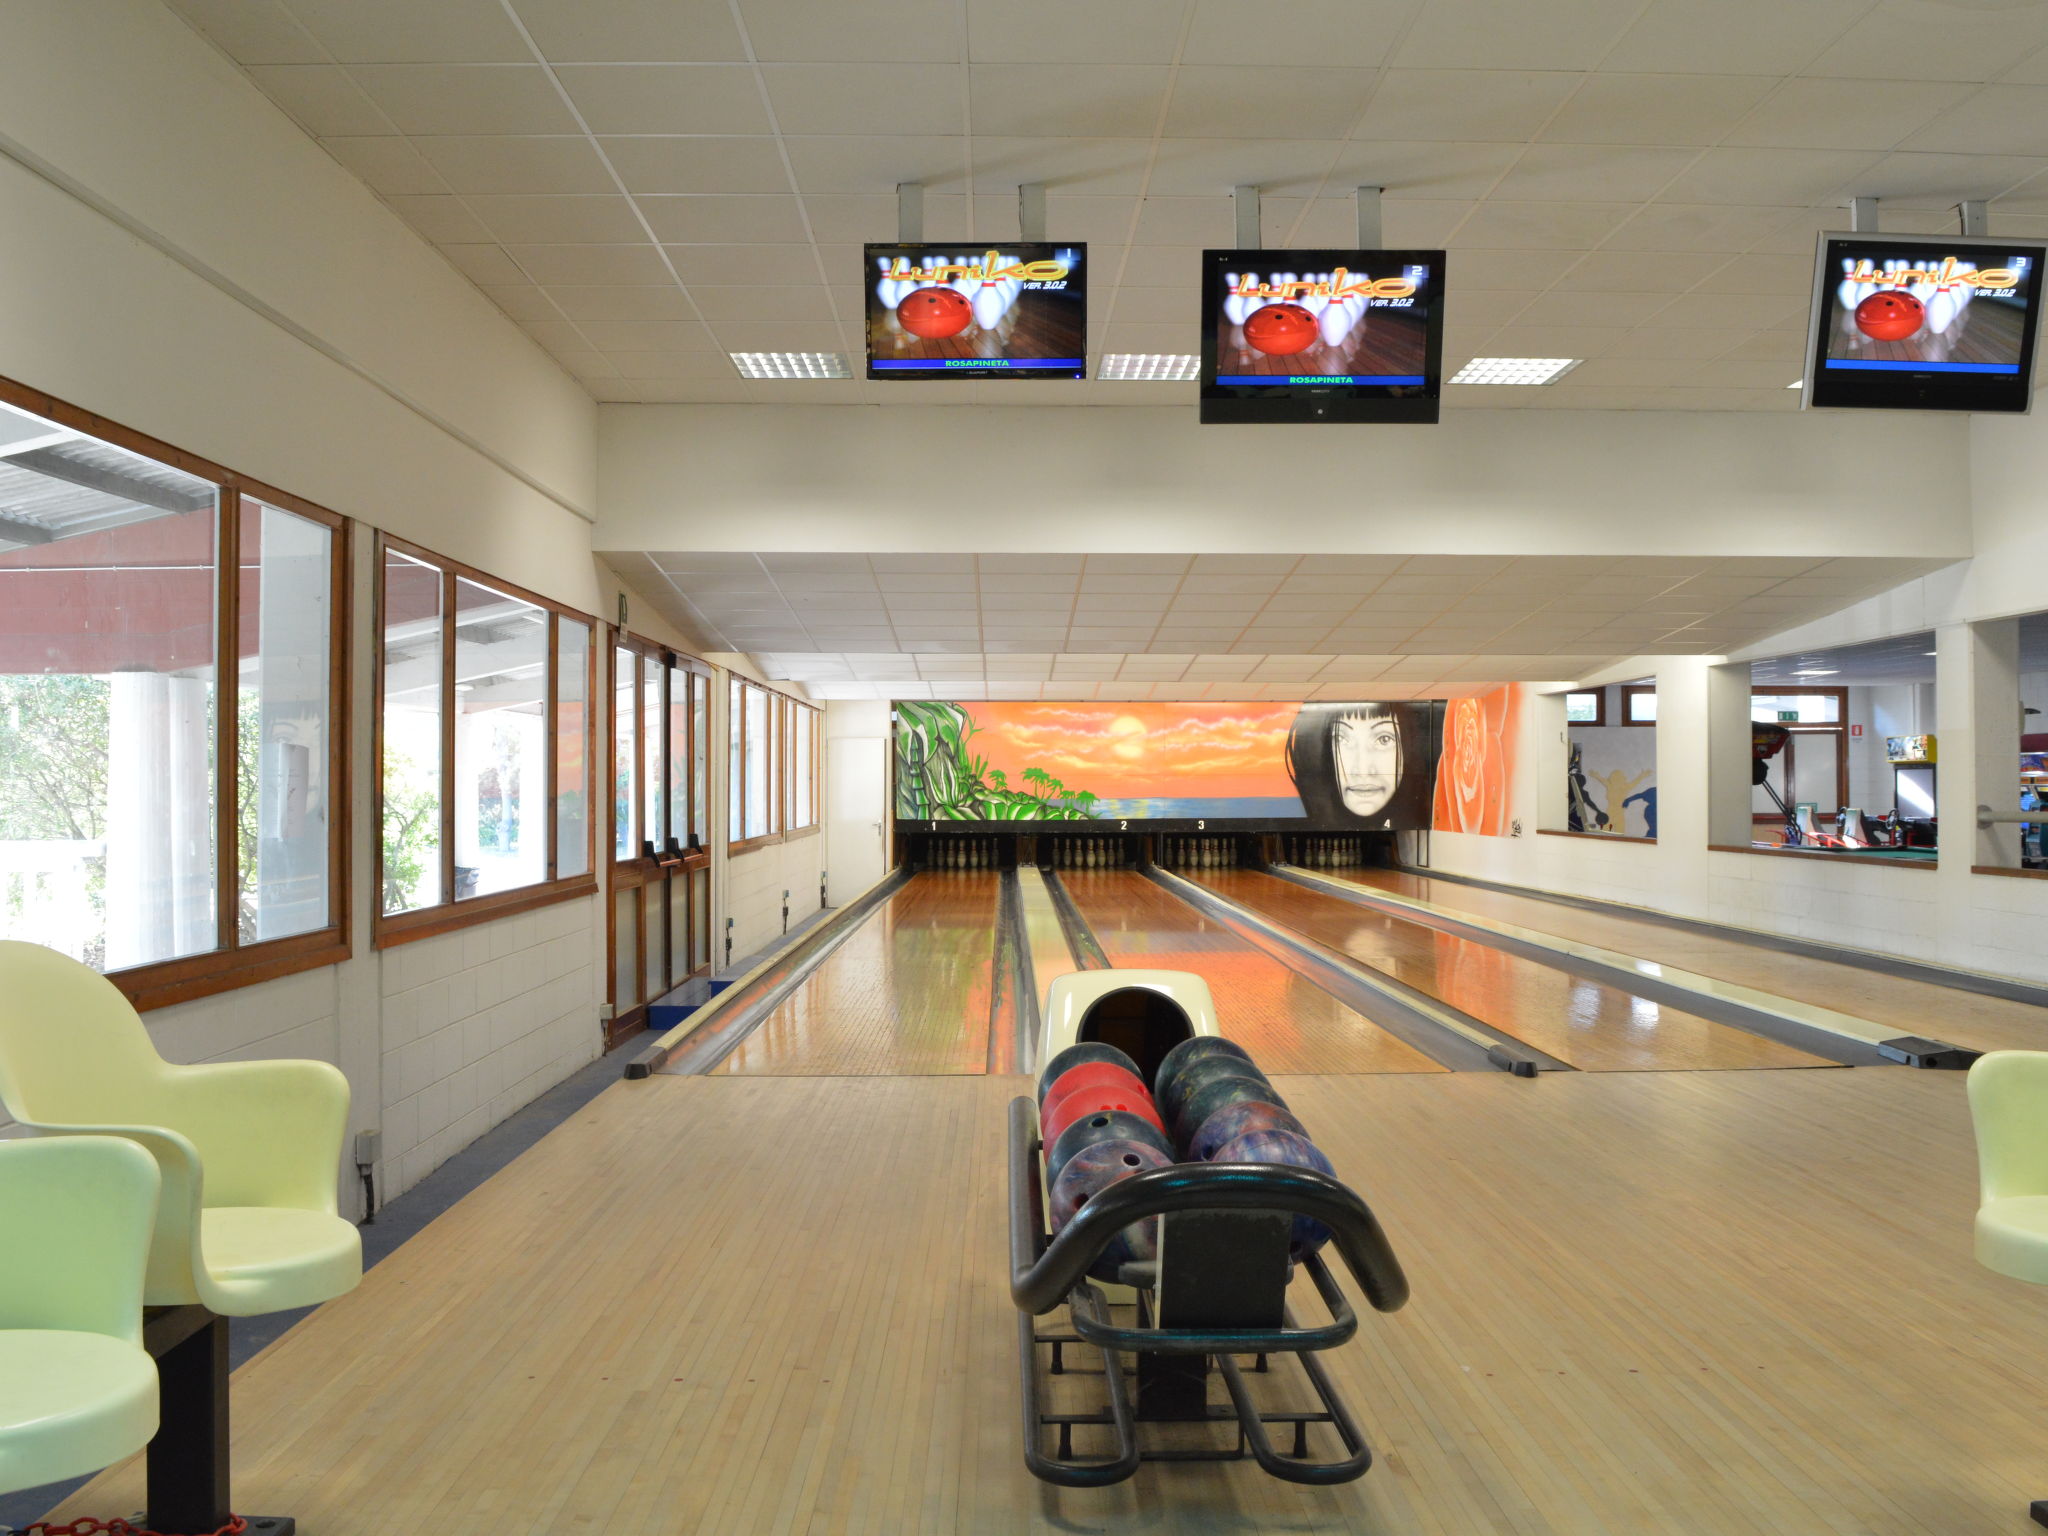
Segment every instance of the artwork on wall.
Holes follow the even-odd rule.
[[[1569,739],[1567,829],[1652,838],[1657,837],[1656,731],[1646,724],[1631,723],[1629,709],[1646,690],[1633,685],[1621,690],[1623,708],[1615,709],[1611,698],[1605,715],[1610,724],[1568,724]]]
[[[1285,825],[1335,829],[1410,830],[1426,827],[1435,779],[1441,711],[1437,702],[1105,702],[899,701],[895,706],[895,811],[901,820],[950,822],[1063,821],[1142,823],[1148,827]]]
[[[1512,782],[1516,764],[1518,725],[1524,689],[1518,684],[1508,684],[1483,695],[1449,701],[1445,709],[1441,758],[1436,779],[1433,821],[1434,830],[1496,836],[1510,835]]]

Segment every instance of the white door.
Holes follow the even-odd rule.
[[[887,741],[881,737],[835,737],[828,741],[825,844],[828,901],[835,906],[845,904],[882,878],[885,869],[886,759]]]

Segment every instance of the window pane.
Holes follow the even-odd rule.
[[[1798,723],[1836,723],[1839,719],[1839,698],[1833,694],[1789,693],[1777,695],[1752,695],[1752,721]]]
[[[815,799],[815,763],[814,759],[816,711],[800,707],[796,712],[797,731],[794,764],[797,809],[794,822],[797,828],[808,827],[816,822]]]
[[[42,943],[106,971],[216,949],[214,748],[217,510],[213,485],[25,413],[0,405],[0,835],[0,936]]]
[[[693,749],[692,803],[689,826],[693,840],[700,846],[707,846],[712,839],[708,823],[708,787],[709,731],[708,710],[709,680],[693,674],[690,678],[691,722]]]
[[[240,537],[237,709],[238,861],[238,939],[246,943],[315,931],[329,924],[330,637],[332,632],[332,531],[321,524],[245,498]]]
[[[650,1002],[658,999],[666,990],[664,972],[664,949],[666,930],[663,902],[665,882],[657,877],[641,887],[640,895],[643,906],[641,933],[644,970],[644,996]]]
[[[746,724],[745,767],[747,784],[745,814],[746,837],[766,836],[770,826],[770,696],[759,688],[747,687],[745,691]]]
[[[743,757],[745,732],[744,689],[738,679],[729,681],[728,714],[729,754],[728,759],[728,836],[731,841],[741,840],[745,835],[742,815],[745,778]]]
[[[614,858],[623,860],[638,856],[637,818],[637,721],[635,697],[636,657],[632,652],[618,647],[614,653],[613,671],[614,787]]]
[[[455,581],[456,626],[454,832],[456,873],[454,895],[458,900],[537,884],[546,879],[545,753],[546,747],[547,614],[544,609],[466,579]]]
[[[1592,692],[1579,692],[1566,694],[1567,723],[1590,723],[1596,720],[1599,714],[1600,696]]]
[[[679,845],[686,846],[690,835],[690,793],[689,772],[691,761],[689,738],[689,673],[672,666],[667,672],[668,690],[668,784],[669,832]]]
[[[614,889],[613,976],[613,999],[615,1010],[622,1013],[637,1005],[642,999],[639,937],[638,930],[640,899],[638,889],[630,886],[619,886]]]
[[[1624,695],[1628,712],[1627,718],[1632,723],[1647,724],[1656,722],[1657,716],[1657,695],[1653,692]]]
[[[666,798],[664,756],[665,729],[662,714],[661,692],[662,664],[655,658],[643,656],[640,660],[644,756],[643,838],[652,842],[657,851],[664,849],[667,833],[665,815]]]
[[[588,705],[591,640],[590,625],[558,617],[558,670],[556,716],[556,798],[557,878],[577,876],[589,873],[589,782]]]
[[[412,557],[387,549],[384,568],[384,692],[382,713],[383,911],[388,914],[437,904],[445,899],[441,887],[441,824],[442,572]]]

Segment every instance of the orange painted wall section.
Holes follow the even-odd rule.
[[[1451,700],[1446,707],[1442,750],[1438,765],[1432,823],[1435,830],[1495,836],[1509,836],[1512,818],[1509,810],[1518,754],[1518,726],[1524,689],[1522,684],[1508,684],[1481,696]]]

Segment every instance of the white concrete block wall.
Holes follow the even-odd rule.
[[[793,929],[818,909],[818,894],[824,842],[822,836],[814,835],[728,857],[725,864],[724,911],[732,921],[733,959],[738,960],[781,936],[783,891],[789,890],[789,926]],[[722,961],[723,934],[714,934],[715,951]]]

